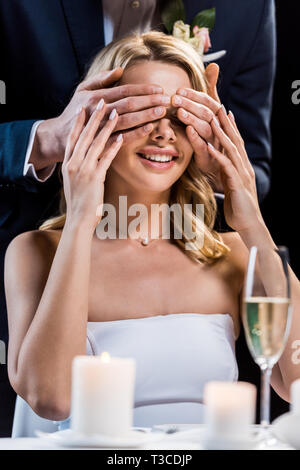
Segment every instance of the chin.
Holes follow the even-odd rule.
[[[156,193],[158,194],[170,190],[174,183],[174,180],[165,179],[159,178],[161,177],[153,176],[155,177],[147,178],[137,178],[135,181],[132,177],[130,182],[128,182],[134,189],[138,191],[142,191],[146,193]]]

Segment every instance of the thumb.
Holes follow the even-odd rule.
[[[95,90],[104,88],[118,80],[119,80],[123,73],[123,70],[120,66],[114,69],[109,71],[101,71],[96,75],[89,78],[83,81],[79,86],[77,91],[88,90]]]
[[[221,102],[217,91],[217,85],[219,74],[219,67],[216,63],[212,63],[207,66],[205,70],[205,74],[208,84],[208,93],[212,98],[220,103]]]

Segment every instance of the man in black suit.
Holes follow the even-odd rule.
[[[3,261],[6,248],[12,238],[21,232],[36,228],[41,220],[52,214],[57,206],[59,195],[59,183],[54,164],[63,158],[65,142],[75,110],[76,98],[68,105],[75,88],[82,80],[87,66],[95,54],[114,38],[122,37],[131,31],[133,26],[138,26],[140,31],[160,25],[160,9],[168,2],[152,0],[145,1],[134,0],[130,2],[99,0],[0,0],[0,44],[1,62],[0,79],[6,83],[6,105],[0,107],[0,231],[0,340],[7,344],[8,336],[3,281]],[[216,23],[211,35],[212,52],[224,49],[228,52],[219,62],[221,72],[219,87],[219,95],[226,108],[233,111],[256,173],[259,198],[263,198],[269,190],[270,143],[269,122],[275,66],[275,25],[273,0],[185,0],[186,22],[190,23],[198,11],[216,6]],[[5,365],[1,365],[0,384],[0,437],[9,435],[14,405],[14,394],[9,385]],[[109,86],[109,82],[100,82],[94,88]]]

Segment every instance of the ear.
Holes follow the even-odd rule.
[[[208,84],[208,93],[212,98],[220,103],[221,102],[217,91],[217,85],[219,74],[219,67],[216,63],[212,63],[207,66],[205,70],[205,74]]]

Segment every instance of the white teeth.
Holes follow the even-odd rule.
[[[168,162],[172,160],[173,156],[167,155],[149,155],[151,154],[145,155],[143,153],[143,156],[147,159],[152,161],[163,162]]]

